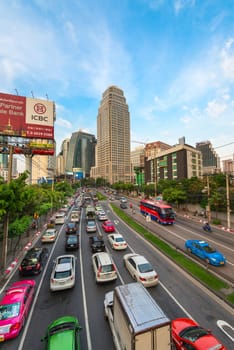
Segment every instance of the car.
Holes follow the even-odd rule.
[[[24,276],[27,275],[35,275],[40,273],[46,260],[48,256],[48,252],[47,248],[39,247],[34,247],[30,249],[29,249],[26,254],[21,263],[19,267],[19,271],[20,275]]]
[[[226,263],[226,259],[224,255],[211,246],[206,241],[202,240],[187,240],[185,243],[185,248],[186,248],[188,252],[192,253],[198,257],[204,260],[208,264],[210,264],[216,266],[224,266]]]
[[[120,203],[120,208],[123,209],[127,209],[128,208],[127,203],[123,202]]]
[[[113,281],[117,279],[117,272],[116,267],[112,259],[111,255],[106,252],[99,252],[92,255],[92,263],[95,276],[96,283],[108,282]]]
[[[158,275],[150,263],[144,256],[134,253],[128,253],[130,254],[125,254],[123,257],[124,264],[127,269],[135,281],[142,283],[145,287],[149,287],[157,285],[159,280]]]
[[[67,289],[74,287],[75,283],[75,260],[76,260],[74,255],[62,255],[58,257],[54,260],[54,264],[52,270],[50,281],[50,289],[52,292]]]
[[[77,232],[78,227],[76,222],[68,222],[66,226],[66,234],[76,234]]]
[[[103,222],[102,225],[103,230],[108,233],[113,232],[115,232],[115,228],[113,223],[112,222],[107,220],[108,221]]]
[[[86,226],[86,232],[88,233],[92,232],[90,233],[96,232],[97,228],[97,226],[95,220],[88,220]]]
[[[127,201],[126,197],[122,197],[124,196],[120,197],[120,202],[123,203],[127,203]]]
[[[55,241],[57,237],[58,233],[57,229],[53,228],[48,228],[43,234],[41,237],[41,242],[44,243],[51,243],[55,242]]]
[[[98,213],[97,216],[99,221],[107,221],[108,219],[108,218],[105,212],[103,211],[102,211]]]
[[[97,236],[91,236],[89,240],[90,246],[92,253],[100,252],[105,251],[105,245],[104,240],[100,238]]]
[[[22,280],[13,283],[6,291],[3,297],[0,302],[0,342],[3,342],[7,340],[12,339],[18,336],[21,330],[25,323],[26,317],[28,316],[33,300],[35,291],[35,287],[36,283],[34,280]]]
[[[45,337],[40,340],[45,341],[47,350],[80,350],[80,337],[79,332],[80,334],[81,327],[77,318],[72,316],[63,316],[50,323],[47,329]]]
[[[123,250],[127,248],[127,243],[121,234],[117,233],[110,233],[108,236],[108,240],[112,248],[116,250]]]
[[[201,327],[198,323],[191,319],[187,318],[178,318],[173,320],[172,321],[172,338],[174,345],[175,343],[176,350],[188,349],[195,350],[212,349],[223,350],[227,350],[219,341],[214,335],[212,335],[211,331]]]
[[[67,235],[66,238],[65,245],[65,249],[66,251],[73,250],[77,250],[79,247],[79,236],[77,235]]]

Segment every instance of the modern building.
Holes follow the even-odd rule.
[[[146,160],[145,173],[146,171],[146,183],[156,183],[160,180],[168,179],[173,180],[178,180],[187,178],[198,177],[202,177],[202,155],[200,151],[193,147],[189,145],[185,144],[185,139],[181,138],[178,144],[166,150],[162,151],[157,154],[155,158],[149,159]]]
[[[211,142],[209,141],[202,141],[204,142],[200,142],[196,143],[196,149],[200,151],[202,154],[202,161],[203,173],[204,175],[208,174],[217,173],[221,172],[220,159],[215,151],[212,146]]]
[[[145,168],[145,150],[144,146],[139,146],[132,150],[131,153],[131,165],[133,177],[132,180],[133,183],[140,186],[145,183],[144,166]]]
[[[56,176],[65,175],[66,163],[68,151],[69,147],[70,139],[66,138],[68,139],[63,140],[61,147],[61,148],[60,152],[56,158]]]
[[[90,172],[91,168],[95,163],[95,150],[96,140],[95,135],[84,132],[80,130],[80,131],[72,133],[72,135],[70,139],[65,162],[65,171],[67,174],[74,173],[77,169],[84,174],[84,177],[90,177]]]
[[[36,184],[40,183],[42,177],[44,179],[49,179],[54,178],[55,174],[56,164],[56,157],[55,155],[51,156],[45,155],[35,155],[32,157],[26,157],[25,164],[26,169],[29,173],[29,177],[26,181],[30,184]]]
[[[223,172],[226,174],[234,175],[234,158],[233,160],[231,159],[227,159],[222,161],[223,165]]]
[[[110,86],[103,94],[98,111],[97,122],[97,139],[96,152],[95,165],[91,170],[91,177],[96,178],[102,178],[111,184],[118,182],[122,182],[127,183],[131,181],[130,144],[130,115],[128,106],[122,90],[115,86]]]

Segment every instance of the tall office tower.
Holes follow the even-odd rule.
[[[74,169],[79,169],[79,173],[81,170],[86,177],[90,177],[90,168],[94,165],[95,159],[95,149],[96,141],[95,136],[82,131],[77,131],[79,132],[72,133],[70,140],[67,154],[66,165],[66,169],[65,169],[67,173],[74,172],[78,172]]]
[[[220,160],[219,156],[217,154],[213,148],[211,142],[209,141],[205,141],[197,143],[196,144],[196,149],[200,151],[202,154],[202,159],[203,175],[212,173],[219,172],[221,171]]]
[[[122,90],[115,86],[111,86],[103,93],[98,112],[97,121],[97,139],[96,152],[95,167],[92,168],[90,175],[96,179],[99,177],[103,178],[111,184],[115,183],[120,181],[126,183],[131,181],[130,147],[130,115],[126,101]]]
[[[61,150],[60,152],[56,158],[56,175],[58,176],[63,175],[65,174],[66,164],[67,156],[69,147],[70,139],[66,138],[68,139],[64,139],[61,146]]]

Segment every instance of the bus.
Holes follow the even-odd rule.
[[[162,201],[145,200],[141,200],[140,203],[140,212],[145,216],[150,215],[151,219],[161,224],[168,225],[172,225],[175,221],[175,213],[170,205],[169,205]]]
[[[65,212],[59,211],[61,212],[58,212],[55,216],[55,224],[64,224],[66,219],[66,215]]]

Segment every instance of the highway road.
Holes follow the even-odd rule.
[[[234,349],[234,310],[190,277],[133,231],[114,214],[107,201],[102,203],[110,220],[114,222],[117,231],[123,235],[128,243],[127,251],[115,251],[111,249],[107,241],[107,234],[102,231],[100,223],[98,223],[99,233],[103,235],[107,249],[112,255],[118,270],[118,281],[100,285],[96,285],[91,264],[91,253],[89,245],[89,235],[85,230],[84,210],[83,210],[79,227],[80,241],[80,249],[74,253],[77,257],[76,284],[74,289],[51,293],[49,289],[49,283],[53,260],[57,256],[65,253],[65,227],[61,225],[59,236],[55,243],[47,246],[49,250],[47,265],[39,276],[33,277],[37,283],[37,289],[32,310],[24,329],[18,338],[1,344],[1,350],[28,350],[32,348],[36,350],[44,350],[44,345],[40,340],[44,335],[48,324],[59,316],[72,315],[77,316],[82,327],[80,334],[81,340],[81,349],[93,350],[114,349],[111,332],[108,324],[104,318],[103,303],[105,293],[111,290],[118,284],[134,282],[123,264],[123,255],[132,251],[142,254],[152,263],[158,273],[160,282],[158,286],[150,288],[150,292],[170,319],[181,317],[192,317],[203,326],[209,328],[229,350]],[[178,235],[185,239],[187,235],[195,235],[195,230],[189,222],[178,220],[175,226],[164,228],[159,226],[160,233],[171,235],[175,240]],[[9,283],[20,279],[16,271]],[[41,244],[39,239],[37,245]]]

